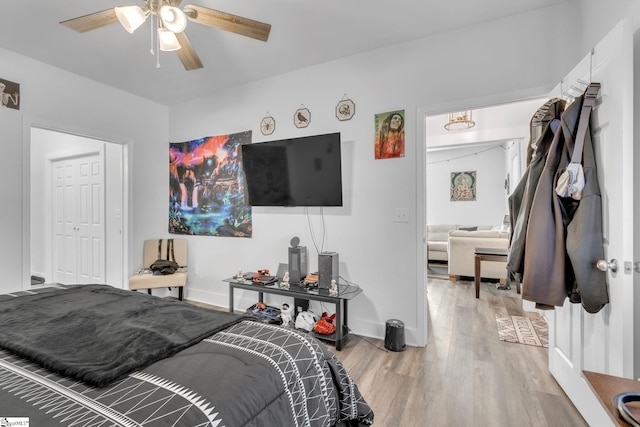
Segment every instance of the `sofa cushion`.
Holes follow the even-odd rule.
[[[437,242],[442,242],[446,243],[448,239],[449,235],[449,231],[443,231],[445,232],[440,232],[430,233],[427,237],[427,239],[428,243]]]
[[[486,225],[468,224],[459,224],[456,229],[460,230],[463,229],[476,227],[476,230],[489,230],[493,229],[493,225]]]
[[[428,251],[432,251],[447,252],[448,248],[448,239],[444,238],[446,239],[442,241],[429,241],[428,244]]]
[[[447,232],[447,233],[452,230],[455,230],[459,227],[455,224],[431,224],[427,225],[427,232],[428,234],[433,233],[443,232]]]
[[[482,238],[508,238],[508,233],[503,232],[496,230],[482,230],[470,231],[457,230],[449,232],[449,236],[463,237]]]
[[[427,226],[427,242],[447,242],[450,231],[457,229],[457,225],[453,224],[431,224]],[[444,250],[446,251],[446,246]]]

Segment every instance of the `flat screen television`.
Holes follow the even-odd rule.
[[[245,174],[248,204],[252,206],[342,206],[341,142],[339,133],[326,134],[242,145],[241,149],[243,169]]]

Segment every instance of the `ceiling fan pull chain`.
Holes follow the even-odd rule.
[[[158,17],[154,15],[151,15],[151,20],[150,24],[151,30],[151,48],[150,50],[151,54],[156,56],[156,69],[159,69],[161,67],[160,62],[160,48],[159,44],[160,44],[159,36],[157,33],[157,29],[159,25]],[[154,49],[154,43],[155,45],[155,52]],[[154,21],[155,18],[155,23]],[[154,36],[155,33],[155,38]]]
[[[156,37],[156,67],[157,69],[160,68],[160,54],[159,41],[159,37]]]
[[[150,21],[150,43],[150,54],[154,55],[155,54],[154,49],[154,26],[153,21],[154,17],[152,14]]]

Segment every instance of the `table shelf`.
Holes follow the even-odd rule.
[[[263,303],[263,293],[280,295],[302,300],[323,302],[335,304],[336,310],[336,332],[330,335],[324,335],[313,332],[311,333],[319,339],[335,343],[336,350],[341,351],[343,342],[348,335],[349,330],[347,325],[348,301],[352,299],[363,291],[357,286],[352,285],[338,284],[338,295],[333,295],[326,289],[309,288],[303,285],[290,284],[288,289],[282,288],[279,282],[268,285],[255,284],[249,279],[244,279],[229,278],[222,281],[229,283],[229,311],[234,312],[234,293],[235,289],[240,289],[258,292],[259,296],[259,301]],[[247,277],[251,277],[252,273],[247,273]]]

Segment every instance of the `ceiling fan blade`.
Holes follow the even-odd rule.
[[[60,22],[60,24],[81,33],[95,29],[112,24],[119,21],[115,13],[115,9],[111,8],[111,9],[101,11],[75,18]]]
[[[188,4],[183,9],[188,18],[195,22],[235,33],[263,41],[267,41],[271,27],[271,25],[257,21],[200,6]]]
[[[193,48],[189,40],[183,31],[179,33],[174,33],[177,39],[181,46],[179,50],[176,51],[186,70],[192,70],[196,69],[203,68],[203,65],[199,57]]]

